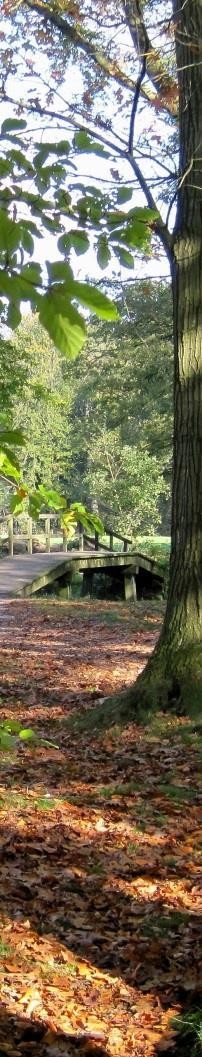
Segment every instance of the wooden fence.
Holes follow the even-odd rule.
[[[36,528],[36,521],[27,515],[22,514],[17,517],[10,515],[0,516],[0,525],[7,526],[7,530],[6,539],[4,536],[4,543],[7,542],[9,554],[12,558],[15,550],[15,541],[25,541],[28,554],[32,554],[37,541],[45,542],[45,549],[46,553],[51,553],[51,541],[56,534],[51,527],[52,522],[57,523],[57,533],[61,538],[61,545],[59,549],[65,552],[68,552],[68,538],[65,531],[61,526],[61,517],[55,513],[45,513],[39,515],[37,521],[44,522],[44,530],[38,534]],[[124,545],[120,549],[127,553],[128,547],[132,542],[129,538],[123,536],[106,526],[104,526],[104,532],[109,538],[109,545],[103,544],[101,536],[95,531],[91,535],[86,533],[81,524],[78,524],[77,529],[75,534],[79,543],[74,543],[80,551],[89,550],[113,552],[115,540]],[[26,530],[18,531],[19,524],[26,525]],[[72,540],[71,550],[75,547]]]

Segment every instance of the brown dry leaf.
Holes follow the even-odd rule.
[[[110,620],[116,604],[96,603],[53,604],[49,601],[15,601],[11,606],[13,620],[9,624],[9,607],[5,609],[0,626],[2,702],[2,718],[20,719],[24,724],[37,727],[41,735],[59,744],[59,749],[17,749],[13,760],[5,759],[1,776],[0,807],[1,842],[0,901],[1,936],[0,959],[1,984],[0,1045],[8,1057],[62,1057],[94,1057],[97,1048],[97,1057],[151,1057],[174,1046],[175,1036],[170,1025],[173,1015],[182,1012],[182,988],[194,1000],[199,971],[199,814],[198,797],[199,763],[196,743],[187,745],[179,735],[185,719],[158,714],[157,729],[132,722],[100,730],[77,731],[66,722],[81,710],[82,717],[97,707],[95,686],[102,698],[134,681],[159,635],[161,616],[150,605],[138,603],[138,612],[117,602],[118,621]],[[169,784],[176,789],[174,798],[168,795]]]

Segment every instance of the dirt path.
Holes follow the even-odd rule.
[[[199,926],[200,916],[199,871],[199,779],[201,740],[193,723],[161,715],[155,716],[149,726],[130,724],[123,729],[119,724],[100,730],[94,726],[98,703],[107,693],[134,680],[153,647],[160,629],[160,617],[155,606],[139,606],[136,614],[120,604],[15,602],[0,612],[0,673],[2,718],[18,718],[55,743],[56,747],[18,748],[11,754],[1,752],[0,823],[1,860],[0,879],[0,973],[1,977],[0,1056],[19,1057],[28,1054],[39,1057],[93,1057],[153,1057],[163,1052],[174,1053],[175,1034],[170,1020],[199,989]],[[72,721],[79,716],[78,730]]]

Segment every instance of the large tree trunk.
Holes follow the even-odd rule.
[[[177,212],[171,259],[174,332],[174,432],[171,553],[167,608],[163,630],[159,643],[143,674],[128,694],[121,696],[124,711],[135,704],[169,707],[173,704],[189,709],[197,709],[202,705],[202,0],[173,0],[173,11],[176,29],[176,51],[179,83],[180,161]]]
[[[194,644],[202,640],[202,0],[174,0],[173,6],[176,23],[176,51],[179,83],[180,157],[178,202],[174,238],[172,271],[174,334],[174,444],[172,512],[172,542],[168,602],[164,632],[173,646]]]

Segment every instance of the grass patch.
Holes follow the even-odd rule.
[[[117,729],[117,699],[115,695],[113,697],[105,700],[103,698],[95,707],[71,716],[65,722],[66,729],[73,730],[74,733],[100,731],[114,727]],[[128,704],[125,700],[125,695],[123,695],[123,702],[121,705],[119,699],[118,704],[118,717],[119,721],[118,725],[119,735],[128,720]]]
[[[114,611],[101,611],[100,616],[101,621],[105,623],[110,625],[112,624],[121,623],[125,622],[126,618],[125,615],[126,614],[122,615],[118,612]],[[130,617],[127,617],[128,621]]]
[[[48,797],[44,796],[46,797],[39,797],[34,800],[34,807],[36,807],[40,809],[41,810],[45,810],[45,811],[49,810],[53,810],[58,804],[58,800]]]
[[[48,978],[52,978],[55,974],[59,974],[67,977],[71,975],[76,975],[77,971],[77,967],[76,963],[70,962],[66,963],[57,961],[54,961],[54,964],[50,963],[44,964],[42,968],[42,975]]]
[[[184,786],[177,786],[165,783],[166,782],[158,785],[158,792],[160,792],[169,798],[177,802],[189,801],[193,802],[198,795],[198,791],[196,787],[190,787],[186,789]]]
[[[11,947],[7,944],[0,938],[0,960],[1,960],[11,955]]]
[[[122,784],[115,784],[104,787],[98,788],[96,791],[96,796],[100,796],[105,798],[111,798],[114,796],[127,796],[142,789],[142,783],[130,781]]]
[[[172,1022],[178,1037],[177,1040],[177,1045],[174,1051],[177,1057],[201,1057],[202,1051],[202,1009],[199,1009],[194,1012],[186,1013],[180,1017],[176,1017]]]
[[[155,919],[149,920],[149,919],[144,922],[142,927],[145,934],[149,936],[158,935],[164,935],[171,931],[178,929],[184,925],[187,925],[190,919],[190,912],[173,910],[168,914],[161,914]]]

